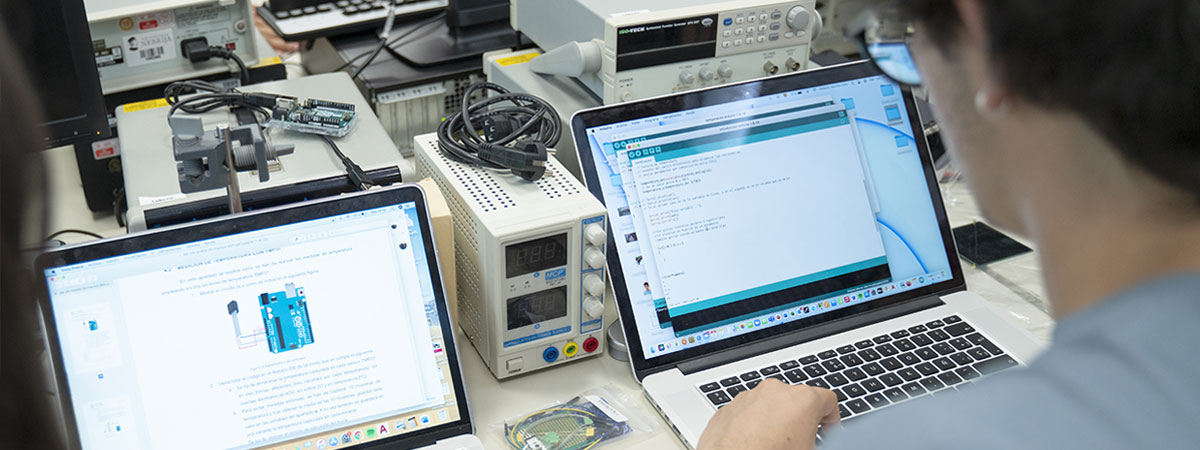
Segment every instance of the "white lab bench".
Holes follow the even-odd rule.
[[[607,448],[685,448],[643,398],[628,362],[617,361],[605,355],[514,378],[501,382],[495,379],[466,339],[459,333],[459,352],[470,404],[478,435],[489,449],[504,449],[504,442],[496,425],[517,415],[570,398],[584,390],[607,385],[627,392],[654,420],[658,430],[646,437],[617,443]],[[980,269],[963,262],[968,287],[986,298],[1008,318],[1029,330],[1036,337],[1047,341],[1053,328],[1035,254],[1027,254]],[[124,231],[109,214],[93,214],[86,207],[72,149],[64,147],[45,151],[50,209],[48,229],[54,231],[68,228],[88,230],[109,237],[121,235]],[[941,184],[952,226],[964,225],[980,218],[978,208],[965,183],[960,181]],[[69,243],[81,242],[91,238],[71,233],[60,238]],[[606,314],[610,322],[617,319],[610,301]]]

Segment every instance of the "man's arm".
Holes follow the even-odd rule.
[[[841,422],[836,397],[832,391],[806,386],[790,386],[773,379],[767,379],[752,390],[741,394],[732,402],[717,411],[708,424],[699,442],[698,450],[754,449],[759,450],[809,450],[813,448],[818,427],[835,426]]]

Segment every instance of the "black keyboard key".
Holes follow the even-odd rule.
[[[780,368],[776,366],[770,366],[760,369],[759,371],[763,376],[767,376],[777,374],[781,372]]]
[[[953,372],[944,372],[938,375],[938,377],[943,383],[949,386],[963,382],[962,378],[957,375]]]
[[[881,355],[874,349],[867,349],[859,352],[858,354],[864,361],[869,362],[877,360],[881,358]]]
[[[856,348],[863,349],[870,347],[874,345],[873,341],[869,340],[864,340],[855,343]]]
[[[973,366],[977,371],[984,375],[986,375],[1005,369],[1016,366],[1018,364],[1012,357],[1005,355],[978,363]]]
[[[924,334],[919,334],[921,335],[916,335],[911,338],[912,342],[919,347],[927,346],[933,343],[933,340]]]
[[[849,354],[838,358],[848,367],[854,367],[862,364],[863,360],[857,355],[853,354]]]
[[[995,356],[998,356],[1004,353],[999,347],[986,338],[981,336],[973,342],[977,345],[981,346],[986,349]]]
[[[948,386],[944,389],[930,394],[935,397],[940,397],[944,395],[948,395],[957,392],[956,388]]]
[[[886,335],[882,335],[876,337],[872,339],[874,343],[878,344],[882,344],[888,342],[892,340],[890,336]]]
[[[970,367],[962,367],[955,370],[955,373],[959,375],[962,379],[966,380],[970,380],[979,377],[980,375],[977,371]]]
[[[863,399],[867,401],[872,407],[876,408],[884,406],[891,403],[884,395],[879,393],[866,395]]]
[[[881,390],[885,388],[885,386],[882,382],[875,378],[871,378],[860,383],[863,388],[871,392],[876,392]]]
[[[809,366],[804,367],[803,371],[811,377],[815,377],[824,375],[827,373],[819,364],[814,364]]]
[[[957,365],[952,361],[949,358],[944,357],[933,360],[933,364],[939,369],[943,371],[949,370],[955,368]]]
[[[938,369],[930,363],[923,363],[914,367],[924,376],[929,376],[937,373]]]
[[[992,356],[988,351],[981,347],[974,347],[966,352],[978,361],[983,361],[991,358]]]
[[[829,350],[818,353],[817,355],[820,359],[824,360],[832,358],[837,356],[837,352],[833,350]]]
[[[900,352],[891,344],[882,344],[884,345],[877,346],[876,349],[879,353],[881,355],[885,357],[895,355]]]
[[[720,389],[720,385],[716,382],[709,383],[699,386],[700,390],[705,393],[714,391]]]
[[[915,334],[922,333],[928,330],[927,329],[924,325],[918,325],[908,328],[908,332]]]
[[[822,362],[821,364],[824,368],[830,372],[837,372],[845,369],[845,366],[841,362],[836,359],[832,359]]]
[[[863,387],[856,383],[851,383],[842,388],[846,395],[852,398],[855,398],[866,394],[867,392]]]
[[[808,378],[801,369],[795,369],[789,371],[784,374],[787,379],[793,384],[796,384],[801,382]]]
[[[922,360],[913,353],[909,352],[900,354],[897,358],[906,365],[914,365],[920,363]]]
[[[927,327],[931,329],[943,327],[945,323],[940,320],[933,320],[935,321],[928,322],[924,325]]]
[[[272,14],[278,19],[285,19],[289,17],[290,17],[290,13],[287,11],[277,11]]]
[[[907,339],[900,339],[895,341],[894,341],[893,345],[901,352],[905,352],[910,351],[918,347]]]
[[[953,324],[961,322],[962,320],[959,316],[955,315],[953,315],[942,319],[942,321],[946,324]]]
[[[307,6],[303,8],[304,13],[307,14],[313,14],[317,12],[317,8],[314,6]]]
[[[730,402],[731,398],[723,391],[718,391],[707,394],[707,397],[713,405],[721,405]]]
[[[748,391],[748,388],[742,385],[736,385],[726,389],[726,390],[731,398],[736,398],[740,393]]]
[[[953,353],[956,351],[953,346],[946,342],[940,342],[930,347],[938,353],[942,355],[948,355]]]
[[[856,367],[845,371],[843,373],[849,380],[854,381],[858,381],[863,379],[867,377],[867,376],[862,369]]]
[[[903,364],[895,358],[887,358],[880,361],[880,364],[888,371],[894,371],[899,369],[903,367]]]
[[[839,387],[848,383],[849,382],[843,374],[837,373],[825,377],[825,381],[829,383],[832,387]]]
[[[740,378],[743,381],[748,381],[760,378],[762,376],[757,372],[751,371],[753,372],[748,372],[741,375]]]
[[[935,377],[929,377],[921,380],[920,379],[920,383],[927,391],[932,392],[945,387],[943,383]]]
[[[951,336],[942,329],[938,329],[930,331],[926,334],[935,341],[944,341],[950,339]]]
[[[836,350],[838,353],[843,355],[851,353],[855,351],[855,347],[852,345],[846,345],[844,346],[838,347]]]
[[[731,377],[729,378],[723,379],[720,381],[721,385],[726,387],[738,384],[742,381],[737,377]]]
[[[938,358],[939,354],[928,347],[919,348],[915,353],[923,359],[929,361]]]
[[[836,390],[832,391],[835,393],[838,402],[842,402],[848,399],[848,397],[839,389],[840,390]]]
[[[902,378],[898,375],[894,373],[887,373],[877,378],[889,387],[894,387],[899,385],[903,383]]]
[[[847,407],[855,413],[859,413],[860,414],[867,411],[871,409],[870,405],[862,399],[853,399],[845,403]]]
[[[801,365],[807,365],[815,363],[819,360],[815,355],[811,355],[800,358],[798,361]]]
[[[317,9],[322,12],[327,12],[332,10],[332,5],[327,3],[325,4],[321,4],[317,6]]]
[[[839,410],[840,418],[844,419],[850,415],[851,414],[849,410],[843,405],[839,404],[838,406]]]
[[[781,375],[770,375],[772,376],[765,377],[763,381],[767,379],[775,379],[785,384],[787,384],[787,380]]]
[[[907,395],[911,397],[916,397],[925,394],[926,390],[917,381],[912,383],[908,383],[900,387],[902,388]]]
[[[779,364],[779,368],[783,371],[789,371],[800,367],[800,364],[796,361],[787,361]]]
[[[896,372],[896,374],[903,378],[906,381],[913,381],[918,379],[922,376],[915,368],[907,367],[909,368],[904,368]]]
[[[907,337],[911,334],[906,330],[900,330],[889,334],[889,335],[895,339],[898,339]]]
[[[896,403],[904,400],[908,398],[908,395],[904,392],[902,388],[893,388],[884,391],[883,393],[891,402]]]
[[[814,378],[804,383],[810,386],[818,387],[826,389],[830,389],[830,386],[823,380],[819,378]]]
[[[754,380],[747,382],[744,384],[747,389],[753,389],[758,385],[764,380]]]
[[[878,363],[872,363],[862,366],[862,370],[869,376],[876,376],[885,372],[885,369]]]
[[[975,329],[967,323],[963,322],[959,322],[952,325],[949,325],[942,329],[954,337],[962,336],[969,333],[975,332]]]
[[[340,0],[336,2],[336,6],[340,8],[344,8],[350,5],[350,4],[349,0]]]
[[[970,355],[965,352],[959,352],[950,356],[951,360],[952,360],[959,365],[969,365],[974,363],[976,361]]]
[[[351,5],[351,6],[344,7],[342,11],[344,15],[351,15],[355,14],[359,12],[359,8],[357,6]]]
[[[973,346],[969,341],[962,337],[951,339],[950,344],[957,350],[965,350]]]

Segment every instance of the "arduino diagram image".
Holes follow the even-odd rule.
[[[239,319],[239,306],[236,299],[227,304],[227,310],[232,319],[237,344],[239,349],[255,347],[264,340],[272,353],[280,353],[301,348],[314,342],[304,289],[296,287],[295,283],[286,283],[282,292],[260,294],[258,300],[262,318],[263,328],[257,329],[247,335],[243,335]]]

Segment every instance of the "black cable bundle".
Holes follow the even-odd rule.
[[[168,113],[169,118],[179,110],[189,114],[200,114],[224,107],[244,107],[258,114],[262,115],[264,119],[269,119],[271,114],[271,108],[280,96],[273,94],[251,93],[243,93],[233,89],[227,89],[202,80],[190,80],[171,83],[164,89],[164,96],[171,108]],[[190,92],[195,92],[199,94],[181,101],[181,96]]]
[[[481,82],[468,87],[464,93],[462,110],[441,123],[437,132],[442,154],[453,161],[498,170],[510,170],[514,174],[528,181],[534,181],[544,176],[549,148],[554,148],[561,136],[561,123],[557,112],[548,102],[532,95],[521,93],[512,93],[501,86],[488,82]],[[498,93],[476,102],[470,102],[472,94],[480,90]]]

